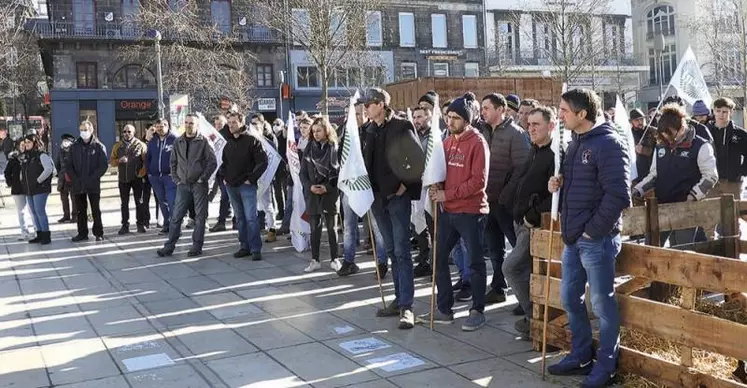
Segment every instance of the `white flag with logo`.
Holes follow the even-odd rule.
[[[259,140],[267,156],[267,168],[257,182],[258,187],[257,198],[263,198],[264,192],[271,187],[273,179],[282,159],[278,152],[262,134],[260,129],[251,125],[249,129],[249,133]]]
[[[422,185],[425,188],[434,184],[445,182],[446,178],[446,164],[442,133],[440,128],[439,113],[438,107],[439,103],[438,98],[435,99],[430,126],[430,132],[425,149],[425,165]],[[432,207],[430,204],[430,200],[426,194],[425,210],[432,214]]]
[[[369,210],[374,200],[374,197],[370,180],[365,165],[362,153],[354,107],[354,103],[358,96],[357,91],[355,95],[350,101],[348,115],[346,123],[345,134],[341,150],[341,166],[338,181],[338,186],[346,197],[349,205],[356,214],[361,217]]]
[[[290,231],[292,244],[298,252],[304,252],[309,246],[306,236],[310,234],[310,224],[303,218],[305,213],[305,199],[303,195],[302,184],[300,178],[300,161],[295,140],[295,125],[293,112],[289,112],[289,116],[286,127],[287,141],[286,155],[288,167],[293,183],[291,197],[293,208],[289,227]]]
[[[614,123],[621,137],[621,139],[626,146],[630,164],[630,176],[631,182],[637,178],[637,170],[635,167],[636,159],[635,142],[632,131],[628,114],[619,96],[617,96],[616,99],[615,116]]]
[[[712,99],[700,68],[697,61],[694,53],[690,47],[689,47],[680,61],[677,68],[670,81],[670,85],[676,89],[679,96],[692,105],[698,100],[702,100],[710,108]]]
[[[212,187],[216,174],[222,163],[222,156],[224,148],[227,143],[227,141],[213,125],[209,123],[201,113],[197,113],[198,119],[198,130],[200,134],[208,140],[208,142],[213,149],[217,160],[217,166],[215,171],[213,171],[209,180],[209,187]]]

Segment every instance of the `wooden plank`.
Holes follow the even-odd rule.
[[[619,285],[615,288],[616,293],[619,293],[625,295],[629,295],[643,288],[648,286],[653,282],[649,279],[644,277],[634,277],[626,282]]]
[[[747,215],[747,201],[745,200],[739,200],[738,203],[738,208],[740,215]]]
[[[617,274],[622,275],[641,276],[656,281],[684,287],[693,287],[698,289],[719,292],[738,292],[747,291],[747,262],[716,256],[629,243],[623,243],[621,252],[616,260]],[[548,257],[547,240],[549,236],[549,231],[539,230],[532,230],[531,252],[533,256],[542,257]],[[560,258],[562,250],[562,245],[559,240],[557,244],[553,243],[553,253],[555,258]]]
[[[743,339],[747,337],[747,326],[695,311],[685,309],[680,307],[636,297],[616,294],[622,326],[635,329],[676,343],[687,347],[700,349],[721,354],[739,359],[747,359],[747,348],[743,344]],[[532,275],[531,282],[531,291],[533,303],[544,304],[544,286],[545,280],[543,276]],[[551,283],[549,301],[549,306],[560,306],[560,279],[551,278]],[[589,297],[587,297],[587,309],[590,309]]]
[[[626,235],[641,235],[645,234],[645,230],[646,208],[643,206],[636,206],[626,209],[623,213],[622,217],[623,221],[623,233]]]
[[[712,240],[701,242],[678,245],[668,247],[671,249],[694,252],[708,255],[725,257],[725,248],[726,244],[733,243],[734,237],[724,239]]]
[[[739,246],[738,248],[740,253],[743,252],[747,252],[747,241],[743,240],[739,240],[738,242]]]
[[[739,231],[737,217],[737,212],[732,195],[725,195],[720,198],[720,214],[722,235],[729,237],[735,237],[739,235]],[[736,240],[731,240],[731,243],[725,245],[725,251],[724,256],[731,258],[739,258]]]
[[[689,228],[698,226],[708,229],[712,229],[721,222],[720,213],[720,198],[713,198],[700,201],[663,204],[658,204],[658,220],[661,231],[665,231]],[[626,235],[641,235],[645,234],[646,228],[646,211],[645,207],[631,207],[623,211],[623,233]]]
[[[681,297],[681,306],[683,309],[692,310],[695,308],[696,297],[697,295],[697,290],[690,287],[682,288]],[[680,363],[685,366],[692,367],[693,365],[692,356],[692,352],[693,348],[684,344],[680,349],[681,353],[681,358]]]
[[[674,388],[689,387],[728,388],[747,388],[747,385],[734,381],[711,376],[688,367],[682,366],[624,346],[620,346],[619,373],[632,373],[646,378],[656,383]],[[548,344],[569,351],[571,336],[570,330],[554,325],[548,325]],[[532,321],[532,335],[541,335],[542,323]],[[599,342],[595,340],[595,347]]]

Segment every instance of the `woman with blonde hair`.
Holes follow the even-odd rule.
[[[337,181],[340,169],[338,155],[336,133],[327,119],[323,118],[316,118],[311,126],[312,138],[303,153],[300,175],[306,200],[306,213],[310,216],[312,260],[303,272],[312,272],[322,268],[319,256],[320,250],[322,227],[322,218],[326,224],[330,248],[330,257],[333,264],[337,258],[338,248],[336,225],[336,221],[339,210],[339,191],[337,187]]]

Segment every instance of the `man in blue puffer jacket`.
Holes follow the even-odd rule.
[[[170,175],[171,171],[170,161],[173,147],[177,137],[169,129],[169,125],[167,119],[158,119],[155,125],[155,132],[153,138],[147,143],[146,164],[146,169],[149,181],[160,205],[163,218],[163,227],[158,234],[167,234],[169,230],[170,211],[174,206],[176,195],[176,187]]]
[[[548,368],[549,373],[555,375],[588,374],[581,387],[603,387],[615,377],[619,344],[620,320],[614,295],[615,259],[621,248],[621,216],[624,209],[630,206],[630,163],[626,147],[611,124],[597,122],[600,105],[599,98],[592,90],[574,89],[562,95],[559,114],[566,128],[573,130],[573,139],[567,150],[562,178],[552,177],[548,185],[549,192],[561,191],[561,229],[565,247],[562,257],[561,300],[567,313],[572,334],[572,352],[558,363]],[[584,301],[585,287],[588,280],[593,312],[600,320],[600,347],[597,353],[597,362],[592,366],[592,330]]]

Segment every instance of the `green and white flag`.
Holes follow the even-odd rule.
[[[341,166],[338,181],[338,186],[346,197],[351,208],[358,216],[363,217],[369,210],[374,200],[374,197],[370,180],[365,165],[361,149],[361,144],[358,132],[357,121],[355,116],[354,103],[358,98],[358,92],[350,101],[344,139],[342,144],[341,157]]]
[[[422,184],[424,189],[434,184],[445,182],[446,178],[446,167],[445,154],[443,142],[443,135],[441,131],[439,119],[439,102],[437,97],[436,99],[431,119],[430,132],[425,149],[425,165]],[[432,214],[432,206],[430,206],[430,200],[426,200],[425,210]]]

